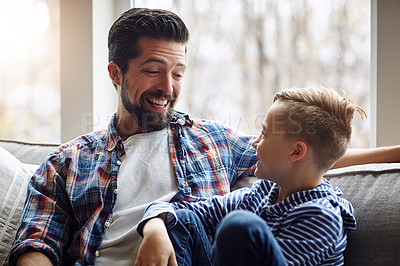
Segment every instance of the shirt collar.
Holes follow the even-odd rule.
[[[117,145],[121,145],[122,144],[122,140],[116,129],[115,124],[116,113],[114,113],[110,120],[108,127],[108,131],[107,148],[108,151],[111,151],[117,147]],[[180,112],[174,110],[171,117],[171,125],[179,125],[183,126],[186,125],[191,126],[193,125],[193,121],[191,120],[187,114]]]
[[[172,114],[171,120],[171,124],[186,125],[191,126],[193,125],[193,121],[188,117],[190,116],[182,112],[176,111],[174,110]]]
[[[115,123],[116,113],[114,113],[110,120],[108,127],[108,134],[107,145],[107,149],[108,151],[112,151],[117,145],[117,144],[122,143],[122,140],[115,127]]]

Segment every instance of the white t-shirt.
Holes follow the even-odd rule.
[[[121,159],[122,163],[118,174],[117,181],[118,192],[116,204],[113,213],[112,221],[107,231],[100,248],[99,256],[96,260],[96,265],[132,265],[135,261],[138,249],[142,240],[141,236],[136,231],[138,222],[141,220],[145,209],[150,203],[156,200],[169,201],[178,191],[177,183],[171,159],[168,148],[168,131],[167,129],[159,131],[133,135],[124,142],[125,154]]]

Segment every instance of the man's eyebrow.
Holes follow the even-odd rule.
[[[163,60],[155,58],[150,58],[148,59],[140,65],[142,66],[149,63],[154,63],[152,62],[158,63],[165,64],[165,62]]]
[[[160,59],[154,58],[150,58],[148,59],[140,65],[143,66],[149,63],[157,63],[165,65],[166,63],[166,62]],[[186,69],[186,64],[184,63],[178,63],[177,65],[178,67],[182,67]]]

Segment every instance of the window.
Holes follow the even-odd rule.
[[[310,0],[293,1],[289,0],[243,0],[239,1],[223,0],[182,1],[176,0],[135,0],[135,6],[139,7],[162,8],[174,11],[183,18],[191,33],[187,60],[188,68],[181,97],[176,109],[184,111],[197,118],[202,118],[219,120],[250,134],[259,134],[261,121],[272,101],[272,97],[278,90],[290,87],[301,87],[322,86],[331,87],[345,91],[348,97],[362,106],[370,114],[369,92],[370,88],[370,0],[338,0],[332,1]],[[369,120],[362,120],[355,116],[351,147],[369,147]]]
[[[17,1],[1,1],[0,16],[0,29],[2,33],[2,39],[0,43],[0,96],[0,138],[34,141],[39,142],[60,142],[60,91],[59,78],[60,74],[59,49],[59,1],[53,0],[21,0]]]
[[[92,130],[102,129],[115,109],[115,92],[106,72],[107,54],[106,44],[107,32],[115,18],[131,5],[172,9],[185,20],[192,33],[188,56],[188,71],[181,99],[177,108],[200,118],[218,119],[252,134],[258,134],[258,123],[270,104],[269,95],[282,88],[294,86],[330,86],[345,90],[347,95],[365,108],[369,116],[368,121],[361,121],[356,115],[352,147],[367,147],[369,137],[371,147],[397,144],[400,127],[396,114],[400,112],[398,83],[400,54],[396,45],[400,40],[399,32],[400,20],[397,12],[400,2],[392,1],[362,0],[204,0],[135,0],[80,1],[58,0],[22,0],[18,1],[2,0],[0,10],[0,29],[4,37],[0,43],[2,50],[0,57],[0,138],[49,142],[64,142]],[[60,50],[60,12],[68,15],[72,12],[74,21],[78,21],[80,26],[73,28],[84,36],[93,36],[93,43],[81,42],[79,48],[86,47],[77,57],[85,62],[93,61],[89,67],[83,66],[79,69],[79,80],[72,81],[73,85],[66,84],[70,75],[76,77],[76,68],[58,66],[65,64],[60,58],[67,58],[70,52],[76,53],[75,48]],[[263,39],[258,39],[254,34],[256,25],[264,32]],[[258,53],[265,56],[266,62],[259,61]],[[247,26],[243,22],[247,15],[251,20]],[[75,96],[88,90],[92,91],[86,95]],[[71,19],[67,18],[64,24],[71,24]],[[259,89],[267,91],[260,97]],[[195,100],[185,99],[192,94]],[[240,38],[247,42],[236,43]],[[41,35],[31,40],[33,34]],[[39,16],[32,14],[42,10]],[[294,26],[297,21],[302,27]],[[264,25],[258,22],[264,18]],[[263,77],[259,72],[264,68]]]

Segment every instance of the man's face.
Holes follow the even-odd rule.
[[[141,130],[145,132],[160,130],[168,126],[171,116],[173,108],[180,94],[184,72],[186,68],[185,59],[185,45],[183,44],[169,41],[146,38],[140,38],[139,43],[143,53],[137,58],[130,60],[127,71],[122,77],[122,81],[120,94],[123,107],[123,113],[130,116]]]

